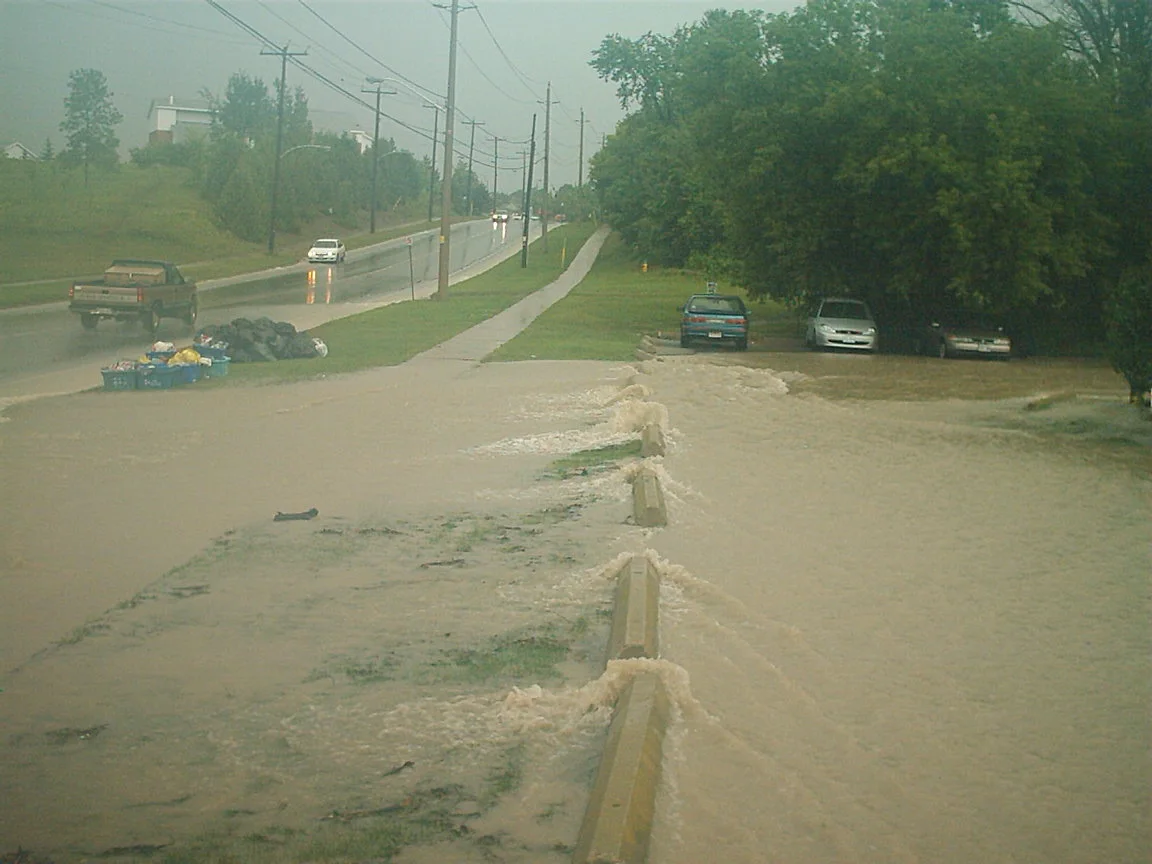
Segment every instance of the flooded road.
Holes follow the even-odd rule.
[[[761,351],[673,356],[631,364],[541,362],[487,365],[442,358],[292,386],[168,392],[121,410],[129,394],[92,392],[10,406],[0,430],[0,854],[20,847],[54,861],[105,860],[346,860],[559,862],[569,860],[614,695],[632,667],[602,663],[613,587],[606,574],[620,553],[649,553],[661,570],[661,663],[676,699],[650,859],[654,862],[1146,862],[1152,843],[1147,813],[1149,716],[1148,526],[1152,521],[1149,425],[1129,411],[1118,375],[1074,361],[993,364]],[[557,458],[635,439],[638,419],[667,417],[668,455],[655,461],[669,503],[668,528],[631,526],[627,462],[565,470]],[[273,522],[274,513],[313,508],[315,520]]]
[[[199,288],[201,304],[198,326],[227,323],[238,317],[256,318],[264,316],[294,324],[303,331],[314,322],[348,314],[391,300],[408,299],[438,279],[438,231],[424,231],[352,252],[341,265],[310,265],[303,263],[262,273],[205,282]],[[136,357],[156,338],[177,342],[193,335],[179,319],[162,319],[158,333],[153,338],[134,322],[101,322],[94,331],[81,330],[77,317],[62,304],[0,311],[0,383],[13,377],[50,374],[88,359],[105,365],[123,356]],[[493,224],[487,219],[453,225],[450,270],[452,274],[520,248],[522,223]]]

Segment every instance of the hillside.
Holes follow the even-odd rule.
[[[86,188],[82,172],[53,164],[0,159],[0,285],[101,272],[112,257],[155,257],[186,264],[208,259],[246,255],[259,250],[257,245],[241,241],[213,226],[207,205],[189,185],[187,169],[158,166],[143,168],[127,164],[112,172],[93,171]]]

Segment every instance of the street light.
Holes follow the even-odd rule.
[[[312,144],[303,144],[294,146],[280,153],[277,158],[275,165],[270,210],[270,221],[268,245],[268,254],[273,254],[275,250],[276,224],[279,177],[280,173],[279,166],[282,159],[290,153],[298,150],[309,149],[331,150],[331,146]]]

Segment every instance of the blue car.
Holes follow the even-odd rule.
[[[681,309],[680,344],[687,349],[694,342],[706,342],[712,344],[730,344],[742,351],[747,349],[750,315],[741,297],[729,295],[707,294],[697,294],[691,296]]]

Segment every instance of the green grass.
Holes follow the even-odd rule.
[[[277,253],[269,255],[264,243],[248,243],[218,228],[212,221],[210,208],[190,182],[188,169],[160,166],[142,167],[127,163],[112,171],[92,171],[86,187],[82,172],[56,164],[0,159],[0,308],[65,300],[72,280],[99,276],[114,257],[153,258],[175,261],[189,279],[206,280],[290,264],[302,259],[313,238],[324,235],[342,236],[351,250],[429,227],[429,222],[412,213],[378,213],[378,231],[374,234],[337,227],[329,219],[319,218],[297,234],[278,232]]]
[[[561,249],[568,248],[567,264],[595,229],[593,223],[572,223],[549,232],[549,254],[540,253],[540,241],[533,242],[526,269],[521,267],[518,255],[480,275],[451,287],[445,300],[421,300],[398,303],[323,324],[308,332],[328,344],[330,354],[322,358],[231,365],[229,376],[202,382],[214,386],[232,386],[254,382],[295,380],[351,372],[373,367],[396,365],[489,318],[557,278],[562,272]]]
[[[615,234],[606,243],[590,273],[566,298],[543,313],[533,324],[486,359],[494,361],[514,361],[534,359],[561,359],[626,360],[634,358],[636,348],[644,335],[678,339],[680,308],[689,295],[705,290],[704,281],[699,274],[676,270],[651,269],[642,273],[639,262]],[[795,327],[795,314],[779,304],[768,302],[752,304],[752,338],[778,333],[791,333]],[[744,293],[722,282],[716,289],[722,293]]]

